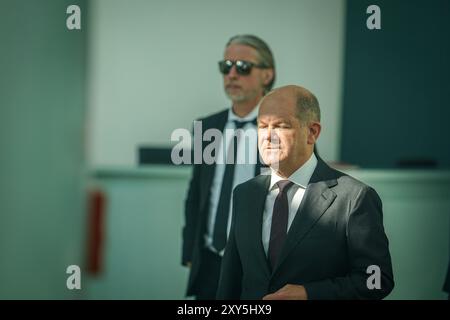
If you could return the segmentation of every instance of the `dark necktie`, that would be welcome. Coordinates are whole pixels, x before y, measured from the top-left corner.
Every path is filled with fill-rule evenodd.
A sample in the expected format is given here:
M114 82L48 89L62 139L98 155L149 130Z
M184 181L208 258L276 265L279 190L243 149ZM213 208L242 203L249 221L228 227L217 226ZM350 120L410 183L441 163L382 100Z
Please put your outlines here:
M216 214L213 237L213 247L219 252L225 247L227 238L227 233L228 219L230 207L230 201L232 192L234 173L236 159L238 140L238 135L234 134L232 143L230 143L226 156L225 172L223 178L219 201ZM256 119L252 121L244 121L242 122L234 121L236 129L242 129L247 123L251 123L255 124ZM233 159L229 158L232 151Z
M272 221L270 234L269 249L268 251L269 255L269 261L273 271L275 267L278 259L287 236L287 231L289 210L289 206L287 196L287 192L289 188L294 184L287 180L282 180L276 183L279 188L279 193L275 200L272 217Z

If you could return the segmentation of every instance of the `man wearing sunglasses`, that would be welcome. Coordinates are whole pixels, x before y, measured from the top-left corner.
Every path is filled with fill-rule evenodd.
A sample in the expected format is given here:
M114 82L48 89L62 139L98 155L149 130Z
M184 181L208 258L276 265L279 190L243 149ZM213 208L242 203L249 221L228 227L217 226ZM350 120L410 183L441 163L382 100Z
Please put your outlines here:
M248 180L259 174L261 169L257 149L257 141L249 144L234 137L228 138L223 134L216 156L216 160L229 154L233 154L232 162L207 164L195 164L185 204L185 225L183 229L183 241L182 264L190 268L190 273L187 291L187 296L195 296L200 300L215 299L220 272L221 262L228 235L231 218L231 200L232 191L235 186ZM231 38L226 45L223 59L218 64L219 70L223 77L224 89L226 94L231 101L231 107L207 117L201 119L203 132L209 129L218 129L223 133L231 129L253 130L256 137L256 120L260 100L272 87L275 80L275 67L273 55L267 44L258 37L251 35L238 35Z

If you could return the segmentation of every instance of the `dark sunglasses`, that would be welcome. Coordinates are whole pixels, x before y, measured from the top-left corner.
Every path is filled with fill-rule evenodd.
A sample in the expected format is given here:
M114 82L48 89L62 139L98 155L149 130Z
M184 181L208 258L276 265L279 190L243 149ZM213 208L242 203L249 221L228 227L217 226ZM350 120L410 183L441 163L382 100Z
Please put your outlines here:
M238 60L234 61L230 60L221 60L223 61L219 61L219 69L222 74L225 75L229 74L234 64L236 67L236 72L240 75L248 75L250 74L253 67L258 68L266 68L268 67L262 64L256 64L248 61L242 60Z

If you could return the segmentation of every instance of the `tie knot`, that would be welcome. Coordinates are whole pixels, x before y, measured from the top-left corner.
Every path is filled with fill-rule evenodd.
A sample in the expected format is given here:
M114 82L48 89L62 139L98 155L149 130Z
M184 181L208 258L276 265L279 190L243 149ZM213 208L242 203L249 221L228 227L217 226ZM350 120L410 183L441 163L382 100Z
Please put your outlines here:
M276 183L280 191L280 193L287 192L287 191L293 184L294 183L288 180L281 180Z
M236 129L242 129L245 125L250 123L256 125L256 117L255 119L247 121L240 121L234 120L235 125Z

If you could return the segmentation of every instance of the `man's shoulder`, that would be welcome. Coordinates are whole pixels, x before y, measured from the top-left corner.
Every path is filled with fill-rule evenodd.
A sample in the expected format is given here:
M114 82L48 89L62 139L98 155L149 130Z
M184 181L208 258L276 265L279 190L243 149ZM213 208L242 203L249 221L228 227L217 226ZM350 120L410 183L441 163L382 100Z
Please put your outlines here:
M358 189L368 187L368 185L360 180L351 175L350 174L341 172L342 171L335 170L338 174L338 183L345 186L351 186Z
M218 129L222 129L225 125L228 119L228 115L229 109L224 109L222 110L206 116L204 117L198 118L194 121L200 122L203 130L214 129L212 128Z
M270 179L270 175L259 175L236 186L233 191L233 201L237 208L242 205L247 207L255 205L255 201L263 196L269 185Z
M359 195L369 193L377 194L376 190L371 187L371 186L349 174L333 169L336 173L337 179L338 185L337 183L338 188L342 190L344 193L348 193L348 195L352 197L356 197Z
M347 173L342 172L336 169L331 165L326 164L324 163L320 166L322 171L322 175L328 179L335 179L337 182L337 187L347 192L351 192L360 193L361 190L372 189L369 185Z
M196 121L209 122L216 122L225 119L227 119L229 110L229 108L225 108L227 109L224 109L214 113L208 115L197 119Z
M271 178L270 177L270 175L261 174L259 175L254 177L248 180L247 181L236 186L234 190L238 193L240 192L244 192L248 190L252 190L256 187L260 186L267 182L267 179Z

